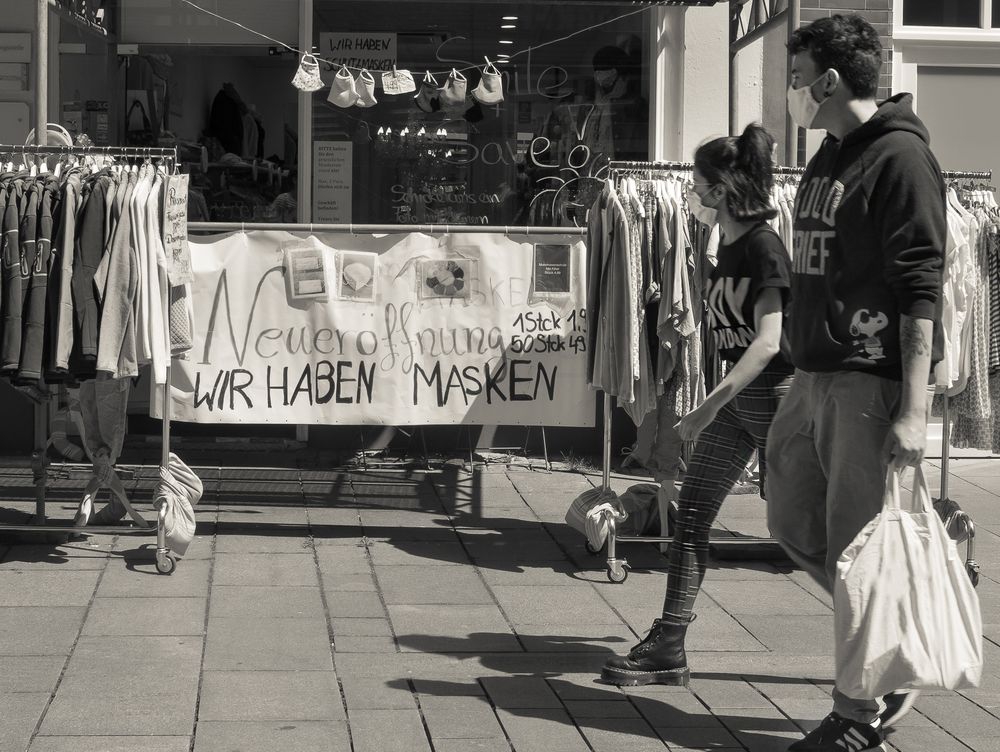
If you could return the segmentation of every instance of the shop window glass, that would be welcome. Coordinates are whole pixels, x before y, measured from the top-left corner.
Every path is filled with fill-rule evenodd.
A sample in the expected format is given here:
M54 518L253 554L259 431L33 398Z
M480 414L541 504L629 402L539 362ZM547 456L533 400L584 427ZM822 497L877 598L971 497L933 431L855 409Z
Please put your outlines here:
M903 24L909 26L962 27L979 27L981 23L981 0L948 0L944 2L940 0L904 0L903 15ZM998 4L997 0L991 0L996 8Z
M117 82L110 86L102 84L110 115L110 143L133 145L177 146L183 171L190 173L189 220L196 221L297 222L295 179L298 125L297 90L289 84L296 67L291 55L275 56L273 44L239 28L171 0L120 0L118 4L120 41L137 45L138 54L118 57ZM299 0L218 0L208 8L271 36L293 42L297 35ZM62 75L70 75L65 64Z
M1000 0L992 0L992 28L1000 28Z
M314 94L311 222L527 225L583 225L609 159L647 159L649 125L646 14L637 14L551 44L547 43L628 12L621 4L565 4L542 2L432 2L314 0L316 43L321 57L343 62L372 72L376 88L361 92L371 82L351 81L331 66L323 66L324 88ZM394 62L398 70L410 70L417 88L430 70L441 90L415 100L414 93L388 94L382 86L382 70L391 71ZM495 63L501 74L503 101L498 104L480 85L486 56ZM465 89L450 78L453 67L466 77ZM369 107L353 104L359 91L364 101ZM330 103L331 84L339 95Z

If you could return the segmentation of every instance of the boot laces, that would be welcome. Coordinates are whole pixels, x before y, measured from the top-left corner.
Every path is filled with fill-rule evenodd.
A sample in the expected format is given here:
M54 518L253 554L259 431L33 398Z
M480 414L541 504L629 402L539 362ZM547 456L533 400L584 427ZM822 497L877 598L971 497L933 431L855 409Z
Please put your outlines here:
M660 627L671 626L675 626L674 622L669 622L662 619L654 619L652 625L644 638L636 645L632 649L629 654L631 656L640 656L653 649L663 636L663 632ZM689 623L694 621L698 616L693 613L690 618Z
M659 627L666 622L660 619L655 619L651 627L644 638L630 651L631 655L641 655L653 649L662 636L662 632Z

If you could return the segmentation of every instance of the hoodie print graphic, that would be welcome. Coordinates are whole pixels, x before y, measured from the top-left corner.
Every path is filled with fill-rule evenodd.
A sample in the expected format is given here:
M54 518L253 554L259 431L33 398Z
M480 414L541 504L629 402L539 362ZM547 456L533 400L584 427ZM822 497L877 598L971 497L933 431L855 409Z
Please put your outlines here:
M812 276L822 276L826 274L828 260L836 242L836 212L844 195L844 184L827 176L809 178L803 182L797 193L794 206L793 261L793 273Z

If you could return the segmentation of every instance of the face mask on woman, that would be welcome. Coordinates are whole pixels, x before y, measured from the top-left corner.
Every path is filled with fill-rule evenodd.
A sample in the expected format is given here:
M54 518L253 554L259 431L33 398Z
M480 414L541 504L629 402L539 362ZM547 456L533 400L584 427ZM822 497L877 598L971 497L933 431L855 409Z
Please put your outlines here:
M718 212L717 208L704 205L701 197L697 194L692 186L688 185L686 191L686 196L689 209L692 215L701 222L711 227L717 223L718 216Z

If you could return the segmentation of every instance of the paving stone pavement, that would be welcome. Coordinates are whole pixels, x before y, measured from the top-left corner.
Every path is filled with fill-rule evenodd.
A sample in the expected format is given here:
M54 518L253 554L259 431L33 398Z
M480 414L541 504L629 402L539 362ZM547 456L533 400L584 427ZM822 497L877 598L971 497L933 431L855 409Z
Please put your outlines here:
M205 482L198 538L171 577L156 575L149 537L95 536L64 542L0 539L0 752L432 752L602 752L609 750L783 750L830 710L833 623L830 601L803 573L772 561L714 561L689 635L691 687L616 688L595 681L605 659L634 645L660 611L666 560L649 543L622 548L633 567L625 584L608 583L602 559L586 554L581 537L562 523L565 510L575 494L600 482L595 474L493 465L470 473L451 463L435 471L248 469L208 464L197 469ZM952 460L949 489L976 521L987 664L981 688L925 695L888 742L898 752L1000 751L1000 457ZM764 521L764 504L757 496L732 496L718 520L719 534L758 532ZM33 510L30 474L4 467L0 472L1 518L9 519ZM71 517L78 492L71 481L54 484L50 517ZM129 485L142 503L155 476L145 467ZM615 476L617 490L645 479ZM931 462L929 481L937 485L940 470Z

